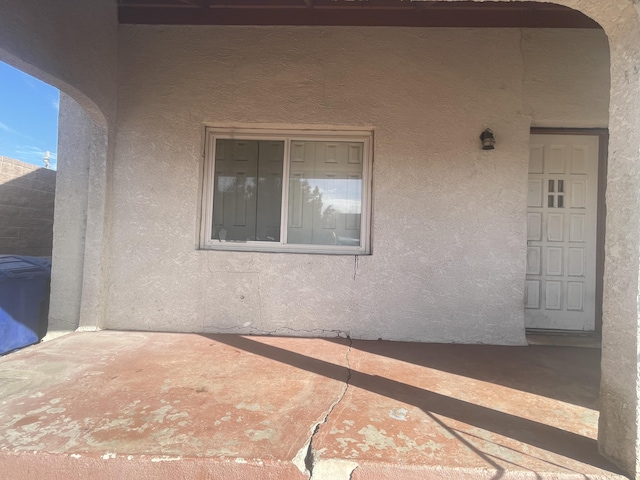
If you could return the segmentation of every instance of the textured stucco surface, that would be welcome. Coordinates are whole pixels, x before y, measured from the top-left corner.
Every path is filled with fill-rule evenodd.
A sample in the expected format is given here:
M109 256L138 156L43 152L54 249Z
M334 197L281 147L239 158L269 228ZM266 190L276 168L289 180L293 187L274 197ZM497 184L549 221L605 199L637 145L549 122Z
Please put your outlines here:
M640 478L639 391L639 304L638 287L639 281L640 205L638 194L640 190L639 151L640 139L640 71L637 67L640 56L640 27L638 5L636 1L599 2L587 0L566 1L566 4L581 10L599 22L607 33L611 58L610 133L608 171L606 197L607 209L603 308L602 375L600 404L599 443L600 451L615 461L634 478Z
M88 200L88 162L91 140L91 122L89 117L77 103L66 94L61 93L60 99L58 169L60 173L56 193L56 214L54 228L55 257L52 272L52 295L50 304L49 327L49 339L61 332L74 331L78 326L82 293L82 284Z
M347 334L354 338L449 342L522 343L526 187L530 123L570 126L607 126L608 116L608 49L604 33L596 31L490 29L302 28L120 27L120 87L114 182L113 234L107 327L156 330L324 335ZM286 125L346 125L374 129L373 255L363 257L197 251L197 241L202 132L205 124L252 124ZM496 132L498 147L494 152L481 152L477 136L487 126ZM545 52L558 62L551 68Z
M10 63L72 95L95 115L104 115L110 122L115 116L116 69L117 57L116 43L117 39L116 2L109 0L67 0L63 2L44 0L0 0L0 60Z
M606 197L607 207L603 312L602 374L599 437L600 450L619 464L636 478L640 478L640 445L638 417L639 381L638 285L640 232L640 174L638 153L640 144L640 71L637 66L640 55L640 27L637 2L612 2L613 5L594 5L594 15L601 15L601 23L606 29L611 47L611 115L608 177Z
M58 155L60 159L54 227L51 316L49 324L49 337L81 327L93 328L101 323L104 287L106 271L102 262L104 249L103 240L105 234L108 156L113 147L108 144L108 127L115 122L117 79L117 31L116 2L109 0L51 2L46 0L0 0L0 60L5 61L61 89L60 136Z

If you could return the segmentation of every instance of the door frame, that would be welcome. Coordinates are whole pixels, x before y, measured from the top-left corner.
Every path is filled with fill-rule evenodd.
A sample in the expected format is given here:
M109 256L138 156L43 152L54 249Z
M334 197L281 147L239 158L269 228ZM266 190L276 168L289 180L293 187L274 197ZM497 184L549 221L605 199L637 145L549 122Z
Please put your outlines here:
M598 160L597 210L596 237L596 271L595 314L595 332L601 335L602 329L603 280L605 257L606 210L606 194L609 133L608 128L560 128L530 127L530 135L578 135L597 136L599 141Z

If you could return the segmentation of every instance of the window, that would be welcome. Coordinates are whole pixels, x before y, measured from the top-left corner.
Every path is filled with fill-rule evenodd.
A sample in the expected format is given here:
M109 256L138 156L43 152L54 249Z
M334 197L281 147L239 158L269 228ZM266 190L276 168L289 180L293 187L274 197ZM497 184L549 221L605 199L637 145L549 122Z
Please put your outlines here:
M365 254L370 252L369 236L372 132L358 131L282 131L251 129L230 129L208 128L206 132L205 170L201 247L210 249L345 254Z

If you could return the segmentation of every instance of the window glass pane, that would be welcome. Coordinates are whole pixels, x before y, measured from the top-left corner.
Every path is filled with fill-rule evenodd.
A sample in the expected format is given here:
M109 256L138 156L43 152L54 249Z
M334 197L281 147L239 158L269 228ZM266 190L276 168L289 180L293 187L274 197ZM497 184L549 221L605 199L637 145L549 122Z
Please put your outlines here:
M280 242L280 228L282 185L282 172L284 149L284 141L261 141L251 140L217 139L216 144L212 234L212 238L224 242L271 241Z
M291 145L287 234L289 244L337 245L360 246L360 232L362 205L363 144L349 142L304 141L292 140Z

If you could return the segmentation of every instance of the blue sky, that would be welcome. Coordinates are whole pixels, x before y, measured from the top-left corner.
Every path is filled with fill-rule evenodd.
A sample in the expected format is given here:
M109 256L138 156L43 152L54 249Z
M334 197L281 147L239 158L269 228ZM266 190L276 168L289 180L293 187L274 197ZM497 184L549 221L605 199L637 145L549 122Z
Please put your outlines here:
M48 150L51 158L51 168L56 168L57 158L58 117L59 103L59 90L4 63L0 62L0 155L30 163L35 165L44 166L43 158Z

